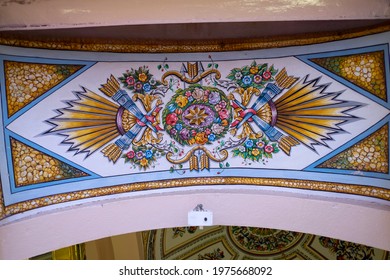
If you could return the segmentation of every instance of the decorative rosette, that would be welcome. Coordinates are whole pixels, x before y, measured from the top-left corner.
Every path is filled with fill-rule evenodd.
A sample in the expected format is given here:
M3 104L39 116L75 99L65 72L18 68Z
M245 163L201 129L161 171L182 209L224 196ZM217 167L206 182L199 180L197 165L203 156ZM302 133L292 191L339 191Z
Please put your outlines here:
M274 77L278 72L272 64L269 68L267 63L263 64L258 64L254 60L251 65L248 65L241 68L233 68L227 78L237 83L238 86L245 89L251 87L255 88L260 89L264 88L267 83L274 81Z
M227 132L232 119L231 106L223 91L213 87L206 87L199 85L193 85L188 88L176 90L176 93L166 105L162 113L164 127L171 137L181 144L191 146L196 144L198 145L211 144L215 141L223 137Z
M127 70L119 79L125 87L134 92L143 94L148 93L157 88L162 83L157 80L150 74L147 66L143 66L138 68L138 70L131 68L131 70Z

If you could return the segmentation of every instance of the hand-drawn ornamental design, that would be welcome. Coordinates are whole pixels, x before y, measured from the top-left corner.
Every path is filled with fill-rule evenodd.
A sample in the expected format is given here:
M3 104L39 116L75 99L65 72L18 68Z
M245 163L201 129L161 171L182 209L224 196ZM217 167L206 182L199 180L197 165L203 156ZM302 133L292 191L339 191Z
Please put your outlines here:
M302 78L289 76L286 69L278 70L266 63L260 64L255 61L249 65L232 69L224 81L214 63L209 65L209 69L205 70L201 62L183 64L181 71L166 71L159 80L151 74L149 68L145 66L129 70L117 79L112 74L100 88L105 97L86 89L74 93L77 99L66 102L68 106L58 110L59 114L47 121L54 126L48 133L55 133L66 137L62 143L71 145L69 150L90 155L99 150L114 164L121 157L143 169L149 168L153 162L162 161L163 157L177 168L183 168L184 163L189 162L190 170L210 169L211 161L221 163L228 159L230 150L232 156L255 162L281 151L290 156L292 147L302 144L315 152L315 145L327 146L327 140L332 140L332 135L343 131L340 125L357 118L349 114L351 110L360 107L358 103L339 99L341 92L325 92L330 84L320 84L320 77L310 79L308 74Z

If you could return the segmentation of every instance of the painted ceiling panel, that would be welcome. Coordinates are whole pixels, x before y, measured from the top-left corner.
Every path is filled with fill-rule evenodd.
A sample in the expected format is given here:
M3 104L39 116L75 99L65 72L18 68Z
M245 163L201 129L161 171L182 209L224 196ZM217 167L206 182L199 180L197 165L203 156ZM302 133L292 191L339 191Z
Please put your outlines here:
M373 199L386 204L390 199L388 126L390 114L389 97L389 32L354 39L301 47L216 53L123 54L12 48L7 46L0 46L1 86L1 171L4 206L2 210L2 217L38 207L86 198L159 188L182 187L197 185L231 185L243 184L315 191L321 190L342 195L358 195L360 199Z
M143 232L145 259L152 260L259 260L263 259L298 260L386 260L390 258L389 252L375 248L354 243L320 236L290 231L262 228L234 226L213 226L204 228L194 227L180 227L155 230Z

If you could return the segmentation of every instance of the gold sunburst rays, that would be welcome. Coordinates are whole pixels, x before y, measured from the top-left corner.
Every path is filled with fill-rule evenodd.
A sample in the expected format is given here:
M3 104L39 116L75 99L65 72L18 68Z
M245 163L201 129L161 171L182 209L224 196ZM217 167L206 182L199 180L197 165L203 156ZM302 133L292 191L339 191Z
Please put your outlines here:
M307 76L296 84L283 95L275 101L275 105L277 113L277 120L275 126L305 145L314 150L313 145L321 145L328 146L326 140L332 140L332 134L343 131L340 125L356 117L350 115L349 111L361 105L355 103L338 99L342 92L325 93L328 84L318 86L319 78L309 81Z
M91 91L83 87L83 91L74 93L78 99L66 102L69 106L65 108L58 109L59 115L47 121L55 126L46 133L55 133L66 137L61 143L71 145L69 150L78 153L86 153L88 156L108 143L120 135L117 126L117 114L119 106Z

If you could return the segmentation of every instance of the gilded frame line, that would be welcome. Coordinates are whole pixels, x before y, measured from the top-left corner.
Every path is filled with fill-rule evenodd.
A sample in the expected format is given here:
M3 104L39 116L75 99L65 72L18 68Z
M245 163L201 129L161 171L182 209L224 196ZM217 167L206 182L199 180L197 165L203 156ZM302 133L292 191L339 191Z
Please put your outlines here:
M205 177L203 178L189 178L155 181L120 185L60 194L35 199L18 203L5 207L3 201L2 194L0 200L0 219L30 210L59 203L74 201L87 198L100 197L108 195L128 193L131 192L158 189L163 189L179 187L186 187L208 185L208 186L223 185L240 185L265 186L294 189L331 192L333 193L359 195L372 198L390 201L390 190L383 188L350 184L346 184L331 182L326 182L310 180L288 179L262 178L236 177Z
M54 38L37 38L33 40L19 37L12 35L6 35L0 33L0 45L33 48L61 50L101 52L126 53L180 53L237 51L276 48L309 45L349 39L390 31L390 23L387 23L367 28L360 28L337 32L325 32L286 36L275 36L262 38L246 39L206 40L179 40L175 41L165 40L158 41L120 40L112 40L108 41L102 39L98 40L66 39L61 40Z
M333 33L309 34L296 36L255 39L207 41L174 41L152 42L116 41L116 42L64 40L28 40L21 38L3 36L0 32L0 45L20 47L63 50L123 53L176 53L238 51L285 47L292 46L299 46L329 42L354 38L390 31L390 23L376 27ZM53 195L5 206L2 191L0 187L0 220L10 216L41 207L88 198L100 197L109 195L156 189L163 189L179 187L186 187L207 185L211 186L222 185L240 185L261 186L329 192L342 194L362 196L390 201L390 190L379 187L308 180L265 178L233 177L205 177L203 178L193 178L166 180L109 186L100 188Z

